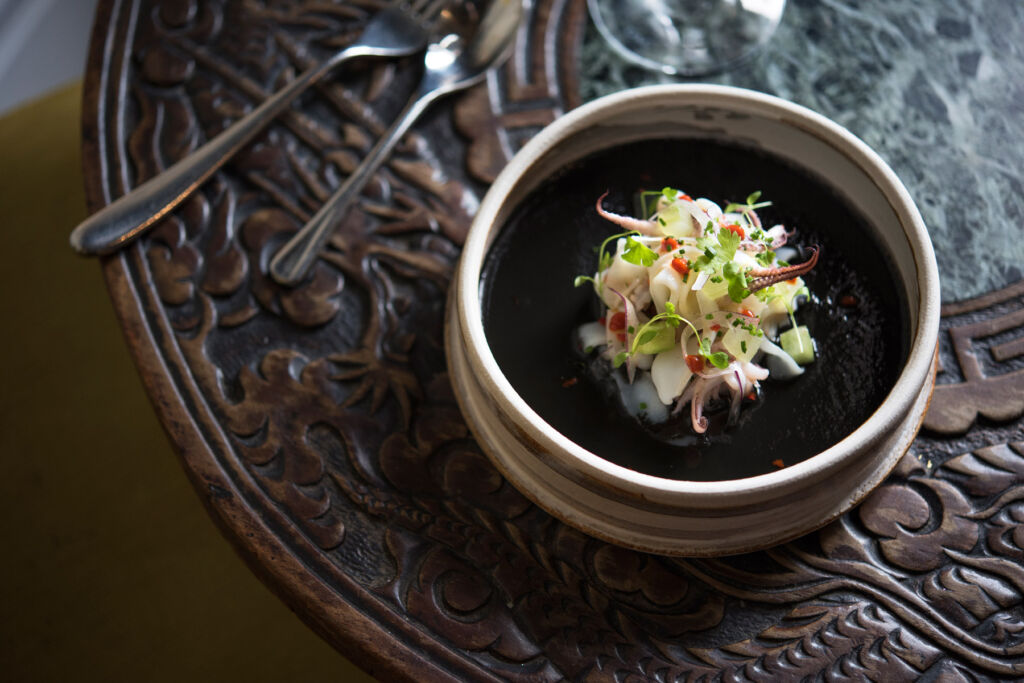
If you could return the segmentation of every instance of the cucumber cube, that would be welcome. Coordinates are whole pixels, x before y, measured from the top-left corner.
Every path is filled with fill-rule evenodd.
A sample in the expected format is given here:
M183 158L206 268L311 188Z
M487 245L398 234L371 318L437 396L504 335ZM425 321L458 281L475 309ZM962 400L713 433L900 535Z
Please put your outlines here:
M787 353L800 365L806 365L814 362L815 356L812 339L806 326L799 326L783 332L780 338L782 348Z
M675 328L666 322L662 321L657 321L644 331L640 342L637 347L638 353L653 355L672 349L676 345L675 332Z
M764 337L755 337L745 330L740 328L730 327L722 339L722 343L725 349L737 359L742 362L750 361L759 349Z

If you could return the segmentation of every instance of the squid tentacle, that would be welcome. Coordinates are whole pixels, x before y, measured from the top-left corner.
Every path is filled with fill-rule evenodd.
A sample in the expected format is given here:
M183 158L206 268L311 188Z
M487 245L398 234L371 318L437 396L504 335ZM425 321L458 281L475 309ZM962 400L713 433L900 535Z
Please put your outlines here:
M658 236L659 232L657 224L651 220L644 220L622 215L607 211L602 207L602 201L610 193L607 191L599 197L596 203L596 209L599 215L608 220L628 230L634 230L648 236Z
M697 379L694 394L691 403L691 421L693 430L698 434L702 434L706 432L709 424L708 418L702 414L703 412L707 380Z
M780 282L805 275L815 267L819 257L820 249L818 245L807 247L813 254L803 263L780 268L762 269L754 269L747 272L748 282L748 289L751 293Z

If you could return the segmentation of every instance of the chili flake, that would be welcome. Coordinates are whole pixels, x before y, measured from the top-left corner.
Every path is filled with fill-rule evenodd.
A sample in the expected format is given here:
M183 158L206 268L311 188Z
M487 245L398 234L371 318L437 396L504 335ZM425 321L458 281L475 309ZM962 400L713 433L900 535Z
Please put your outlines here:
M671 263L672 268L678 273L684 277L688 275L690 268L688 263L685 259L681 258L674 258Z
M744 239L746 236L744 229L738 224L731 224L725 225L722 229L732 232L737 235L740 239Z

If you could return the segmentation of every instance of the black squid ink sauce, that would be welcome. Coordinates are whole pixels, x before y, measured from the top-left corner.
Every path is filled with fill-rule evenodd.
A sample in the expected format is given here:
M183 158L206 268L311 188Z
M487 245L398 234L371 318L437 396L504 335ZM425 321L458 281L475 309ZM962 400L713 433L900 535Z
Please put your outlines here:
M558 172L518 206L491 248L484 265L481 284L483 320L488 343L502 371L519 394L549 424L582 447L614 463L639 472L677 480L704 481L736 479L776 471L779 458L788 467L836 443L865 421L889 393L907 356L910 336L906 302L889 263L861 215L821 179L776 157L729 142L703 139L665 139L635 143L598 152ZM758 212L766 228L779 223L796 232L789 246L822 245L818 266L804 278L814 298L797 309L797 323L807 325L817 344L817 360L796 380L765 380L758 401L746 402L737 425L724 427L724 415L708 414L713 425L706 436L696 439L690 427L689 406L667 424L652 425L627 414L609 394L606 362L595 363L574 345L575 328L600 316L600 305L591 286L572 287L575 275L595 273L597 261L596 244L622 229L596 215L595 200L608 189L605 209L633 216L635 195L644 190L659 190L666 185L718 202L741 201L756 189L773 205Z

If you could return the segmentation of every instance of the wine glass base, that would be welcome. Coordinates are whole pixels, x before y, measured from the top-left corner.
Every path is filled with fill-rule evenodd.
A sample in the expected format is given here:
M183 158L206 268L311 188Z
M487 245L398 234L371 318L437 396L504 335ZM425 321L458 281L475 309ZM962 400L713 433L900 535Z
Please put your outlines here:
M642 67L670 75L699 76L724 70L759 51L771 38L783 14L785 0L588 0L589 12L600 34L623 59Z

